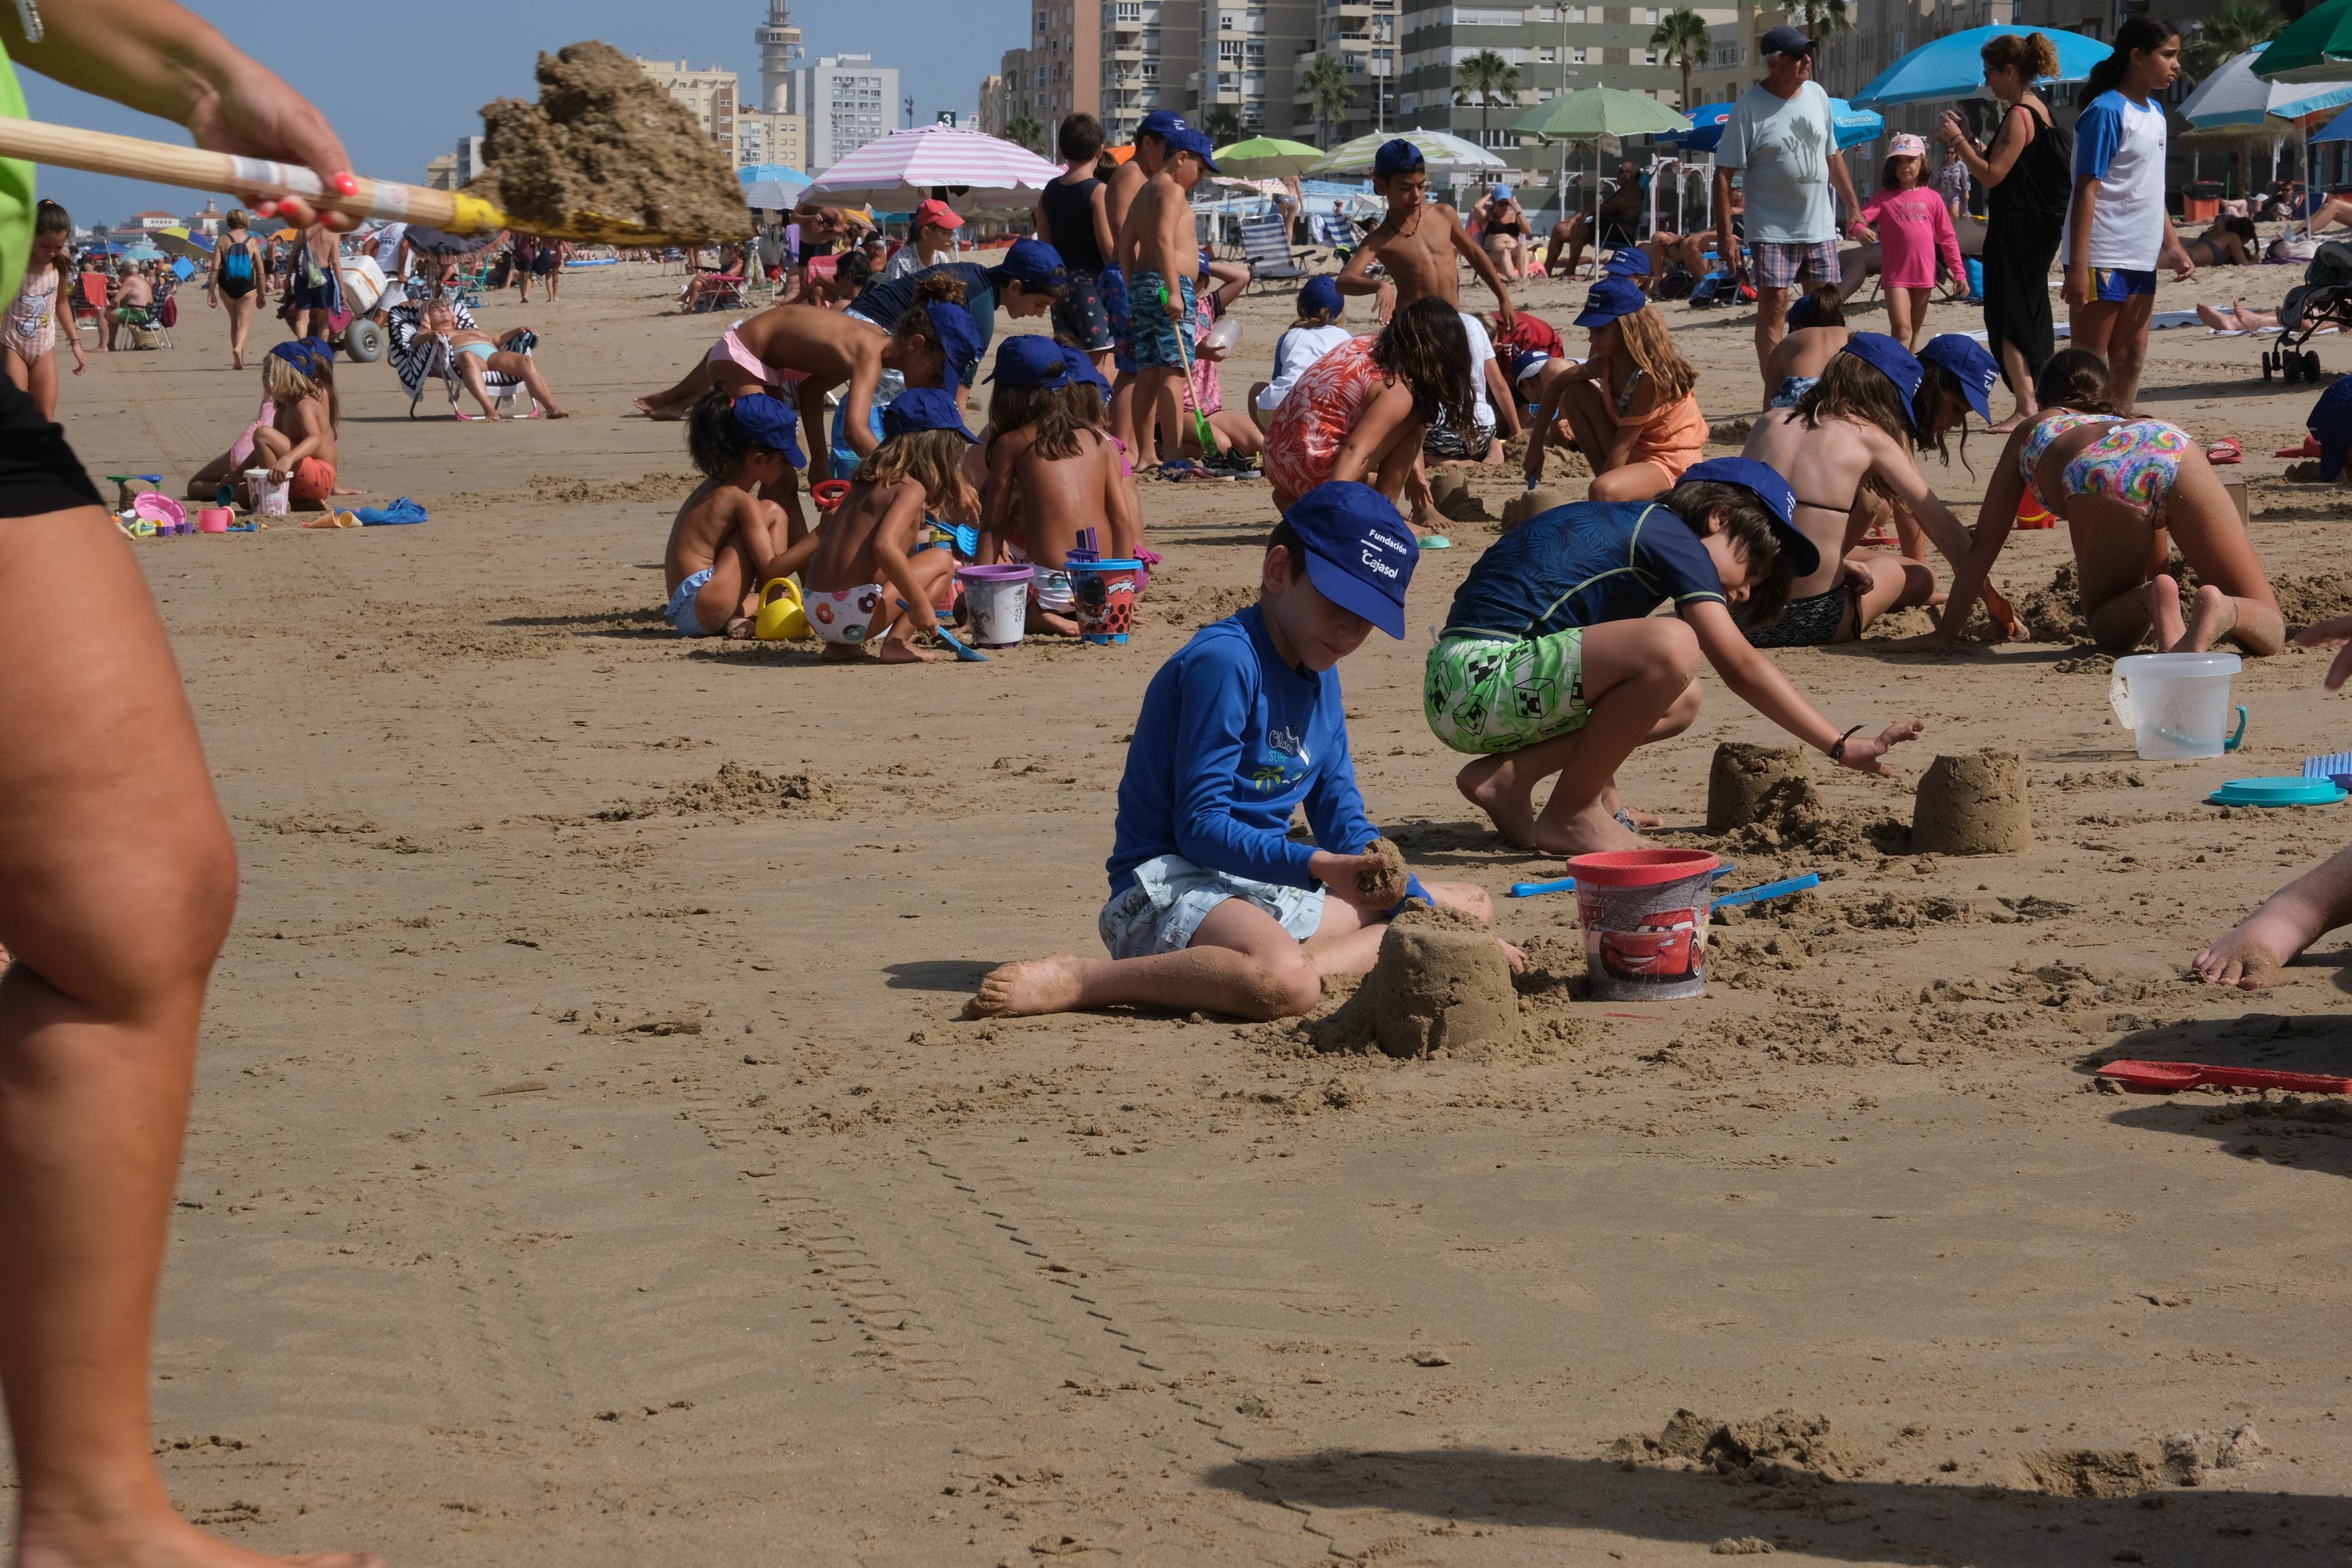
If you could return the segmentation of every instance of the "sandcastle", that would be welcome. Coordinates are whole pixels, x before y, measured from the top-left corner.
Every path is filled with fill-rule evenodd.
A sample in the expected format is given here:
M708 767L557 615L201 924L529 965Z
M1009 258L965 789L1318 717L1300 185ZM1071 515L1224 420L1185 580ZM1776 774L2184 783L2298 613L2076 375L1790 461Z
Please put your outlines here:
M1768 796L1780 785L1793 781L1810 786L1803 752L1798 748L1769 746L1748 742L1727 742L1717 746L1709 770L1706 827L1711 834L1727 833L1758 820Z
M1502 520L1506 530L1517 526L1543 512L1583 500L1580 487L1556 482L1545 482L1511 499L1505 506Z
M1988 750L1977 753L1936 758L1923 775L1916 789L1911 839L1915 850L1957 856L2021 853L2031 848L2033 839L2023 762L2017 753Z
M1323 1049L1353 1049L1370 1041L1391 1058L1422 1058L1442 1051L1458 1055L1473 1049L1511 1044L1519 1031L1518 1003L1507 958L1490 930L1470 916L1415 905L1390 924L1374 967L1347 1003L1315 1027L1316 1043Z

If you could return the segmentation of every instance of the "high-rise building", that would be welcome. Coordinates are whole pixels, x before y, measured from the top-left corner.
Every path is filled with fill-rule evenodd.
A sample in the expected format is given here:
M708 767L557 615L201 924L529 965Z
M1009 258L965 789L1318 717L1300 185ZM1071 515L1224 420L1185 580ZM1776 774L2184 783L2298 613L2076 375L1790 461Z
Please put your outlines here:
M1025 114L1051 132L1063 118L1075 111L1101 115L1105 71L1102 55L1105 14L1111 8L1097 0L1031 0L1031 31L1024 66L1025 83L1018 94L1015 116Z
M771 0L767 22L754 32L761 55L760 110L772 113L790 110L791 73L803 57L800 30L788 20L787 0Z
M459 138L455 148L453 172L454 188L463 189L481 174L488 168L482 153L486 139L479 135L467 135Z
M828 56L793 71L791 109L806 121L807 171L820 174L850 152L898 127L898 70L876 65L870 54Z
M1295 134L1319 144L1336 145L1373 130L1397 123L1398 0L1318 0L1314 37L1309 48L1295 57L1292 76L1292 121ZM1318 59L1338 59L1344 73L1345 99L1328 102L1310 87L1307 79Z
M738 73L714 66L701 70L691 69L686 62L656 61L637 58L635 62L669 96L693 111L730 164L737 163L736 127L739 94Z
M1298 54L1313 49L1317 25L1317 0L1202 0L1197 25L1198 57L1187 77L1191 117L1202 130L1221 121L1220 110L1231 115L1242 136L1290 133L1294 113L1294 75ZM1212 140L1226 140L1226 135L1211 130Z
M1192 114L1193 108L1192 78L1197 73L1202 0L1101 0L1101 83L1098 112L1112 143L1130 142L1142 117L1157 109Z

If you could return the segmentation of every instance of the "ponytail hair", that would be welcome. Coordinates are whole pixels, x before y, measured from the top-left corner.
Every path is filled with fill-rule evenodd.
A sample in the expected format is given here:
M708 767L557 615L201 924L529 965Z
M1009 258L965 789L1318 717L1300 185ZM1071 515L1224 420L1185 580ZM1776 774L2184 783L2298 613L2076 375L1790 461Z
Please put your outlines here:
M2045 36L2038 32L2027 35L2001 34L1986 42L1979 54L1987 69L2017 69L2029 87L2036 81L2054 78L2059 74L2060 64L2054 44Z
M2134 53L2152 53L2167 41L2179 36L2179 29L2168 21L2148 15L2128 17L2117 29L2112 54L2091 68L2085 81L2085 101L2119 88Z
M43 198L38 201L34 229L35 235L60 235L65 240L52 264L59 281L58 286L68 298L71 297L74 281L72 269L71 243L74 226L67 209L53 200Z
M2090 350L2071 348L2056 353L2035 379L2036 401L2044 408L2063 407L2092 415L2115 416L2117 412L2111 403L2111 378L2106 361Z

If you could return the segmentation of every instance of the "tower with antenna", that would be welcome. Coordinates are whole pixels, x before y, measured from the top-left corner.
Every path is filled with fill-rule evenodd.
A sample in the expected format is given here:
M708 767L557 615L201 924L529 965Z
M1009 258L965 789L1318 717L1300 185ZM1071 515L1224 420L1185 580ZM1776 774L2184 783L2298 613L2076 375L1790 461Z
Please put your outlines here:
M761 48L761 63L760 109L769 112L782 112L789 108L791 77L797 62L803 58L799 29L789 22L788 0L769 0L768 22L755 30L755 41Z

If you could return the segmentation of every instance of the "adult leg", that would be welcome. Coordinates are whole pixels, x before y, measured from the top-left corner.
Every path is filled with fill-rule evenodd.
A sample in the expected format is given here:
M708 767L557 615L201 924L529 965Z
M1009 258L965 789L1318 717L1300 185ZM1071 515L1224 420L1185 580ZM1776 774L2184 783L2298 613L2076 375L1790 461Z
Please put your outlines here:
M2275 892L2247 919L2197 953L2190 965L2203 980L2252 991L2273 983L2280 971L2325 933L2352 920L2352 847L2338 852Z
M233 363L233 367L241 370L245 368L244 355L257 300L257 295L249 294L241 298L225 300L224 307L228 315Z
M1842 300L1855 300L1863 284L1880 270L1883 253L1879 245L1873 243L1857 246L1841 252L1839 258L1841 270L1840 291Z
M1774 288L1759 283L1757 287L1758 297L1754 337L1760 378L1772 353L1786 332L1786 316L1790 302L1790 289L1785 287ZM1768 384L1765 391L1768 401L1772 389Z
M1571 276L1580 265L1582 254L1591 240L1591 225L1587 214L1577 213L1568 220L1566 236L1569 253L1566 274L1554 274L1558 276Z
M2022 347L2004 338L1998 342L1998 356L2007 383L2012 391L2014 402L2011 416L1991 427L1994 435L2012 432L2018 425L2035 416L2040 411L2028 360Z
M235 903L236 861L169 645L137 564L101 510L89 507L0 525L0 939L17 960L0 983L0 1363L18 1470L16 1563L26 1568L138 1563L188 1568L257 1568L268 1560L200 1532L176 1516L152 1459L147 1357L206 981Z
M1588 627L1581 638L1581 690L1591 712L1583 727L1516 752L1476 759L1460 771L1455 783L1466 798L1487 813L1505 839L1520 847L1568 854L1643 847L1642 838L1614 818L1614 773L1637 746L1681 732L1697 716L1698 690L1693 680L1700 656L1696 636L1679 617L1654 616ZM1540 816L1532 808L1532 791L1543 778L1559 775Z
M2117 412L2127 416L2134 412L2138 384L2146 359L2154 295L2132 295L2122 303L2108 337L2107 357L2113 388L2113 397Z
M549 418L563 418L569 416L555 401L543 374L532 356L511 351L501 351L492 354L488 363L489 369L500 374L522 381L530 395L544 409Z
M478 356L469 353L460 353L454 355L454 367L460 379L482 409L484 419L499 421L502 416L498 410L494 395L488 387L483 370L483 363Z

